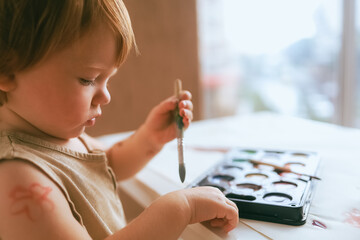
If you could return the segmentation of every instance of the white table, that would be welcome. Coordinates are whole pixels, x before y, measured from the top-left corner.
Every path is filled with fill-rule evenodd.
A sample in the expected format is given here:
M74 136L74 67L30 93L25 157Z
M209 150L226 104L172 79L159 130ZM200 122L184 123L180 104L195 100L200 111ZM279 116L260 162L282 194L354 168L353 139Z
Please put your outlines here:
M146 207L156 198L169 192L183 188L222 159L224 155L219 151L202 151L195 149L198 147L212 149L230 149L234 147L300 150L318 152L321 157L320 176L322 180L318 182L306 224L302 226L291 226L260 221L241 219L237 228L226 235L220 231L200 224L189 225L182 235L182 239L334 239L351 240L360 239L360 130L307 120L268 113L258 113L253 115L238 117L231 117L194 122L185 133L185 154L187 175L184 185L180 182L178 173L176 141L171 142L140 172L134 178L120 183L120 188L141 206ZM102 140L109 144L125 137L128 133L103 136ZM326 225L326 229L313 225L313 221L318 221Z

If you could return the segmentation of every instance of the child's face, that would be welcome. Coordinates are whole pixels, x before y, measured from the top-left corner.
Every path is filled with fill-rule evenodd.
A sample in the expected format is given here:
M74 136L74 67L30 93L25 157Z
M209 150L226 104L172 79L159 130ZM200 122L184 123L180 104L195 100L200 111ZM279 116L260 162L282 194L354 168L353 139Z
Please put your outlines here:
M15 74L16 88L7 94L8 100L6 106L9 109L19 118L20 126L35 131L39 131L58 138L67 139L76 137L84 131L85 127L94 125L96 117L99 117L101 113L101 106L110 102L110 97L107 87L108 80L116 72L115 61L115 57L116 45L114 37L109 29L103 26L99 26L83 37L75 44L52 55L44 61L28 70Z

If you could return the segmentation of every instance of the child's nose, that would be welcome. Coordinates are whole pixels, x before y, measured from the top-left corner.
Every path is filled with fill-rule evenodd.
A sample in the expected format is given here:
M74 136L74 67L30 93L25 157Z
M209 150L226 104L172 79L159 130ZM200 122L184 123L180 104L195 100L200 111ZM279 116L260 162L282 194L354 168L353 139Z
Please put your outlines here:
M106 86L103 87L97 91L97 93L94 98L93 101L93 105L104 105L108 104L111 100L111 97L109 92Z

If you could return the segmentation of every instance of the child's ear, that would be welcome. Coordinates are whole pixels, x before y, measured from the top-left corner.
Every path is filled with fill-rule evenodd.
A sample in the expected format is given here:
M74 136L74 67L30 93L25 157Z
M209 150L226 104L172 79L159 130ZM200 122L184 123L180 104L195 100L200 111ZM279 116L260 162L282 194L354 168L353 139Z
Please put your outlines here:
M0 73L0 90L4 92L9 92L15 89L16 87L15 75L14 74L6 75L1 75Z

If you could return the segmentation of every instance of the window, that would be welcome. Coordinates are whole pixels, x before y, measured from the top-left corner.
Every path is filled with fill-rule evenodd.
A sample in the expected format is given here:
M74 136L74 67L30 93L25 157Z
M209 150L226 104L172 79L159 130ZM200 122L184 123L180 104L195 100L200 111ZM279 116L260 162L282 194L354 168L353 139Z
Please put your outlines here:
M356 90L357 95L356 96L356 106L355 104L356 110L356 127L360 128L360 18L357 18L355 19L356 23L356 49L356 75L357 83L355 88ZM356 15L358 15L359 17L360 11L360 0L356 1Z
M354 7L344 5L352 1L332 0L226 0L198 0L199 24L200 59L202 70L202 80L204 95L204 118L208 118L236 114L242 114L259 111L269 111L317 120L347 125L350 121L340 117L350 112L356 113L348 116L360 124L360 96L357 94L357 101L352 108L347 105L350 100L344 101L340 97L347 97L352 88L342 86L348 82L350 77L343 72L350 70L345 67L352 55L344 54L344 46L353 48L346 52L356 51L351 45L351 29L345 29L347 25L342 24L350 24L355 18L348 17ZM360 58L360 22L357 18L357 53ZM360 71L357 77L360 82ZM359 3L356 8L360 11Z

